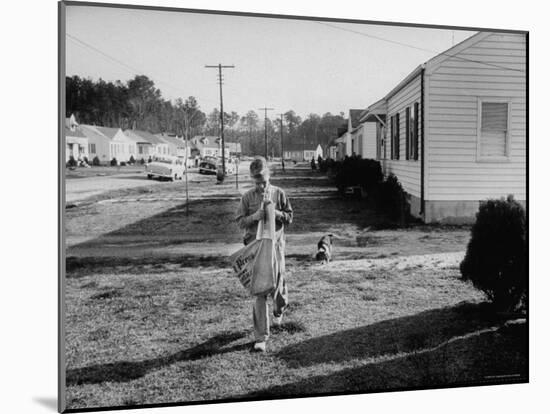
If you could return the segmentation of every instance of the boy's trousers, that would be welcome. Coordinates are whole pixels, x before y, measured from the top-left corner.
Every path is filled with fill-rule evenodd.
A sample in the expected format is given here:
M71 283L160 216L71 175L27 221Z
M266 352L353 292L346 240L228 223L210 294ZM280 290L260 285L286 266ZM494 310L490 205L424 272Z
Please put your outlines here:
M278 263L277 282L275 291L271 295L256 296L255 302L253 306L253 319L255 342L267 341L270 331L270 326L268 306L268 297L273 297L273 314L278 317L283 313L288 304L288 296L287 285L285 277L285 256L284 258L285 244L284 237L279 237L278 241L275 246L277 262Z

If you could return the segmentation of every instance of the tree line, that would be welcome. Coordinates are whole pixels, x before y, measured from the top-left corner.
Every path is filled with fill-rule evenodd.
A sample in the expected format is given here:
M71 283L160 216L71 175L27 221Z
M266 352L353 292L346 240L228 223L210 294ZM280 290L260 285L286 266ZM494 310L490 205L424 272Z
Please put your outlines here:
M100 78L96 81L76 76L66 77L66 116L75 115L79 123L126 129L146 130L152 133L175 133L188 139L198 135L220 136L220 113L217 108L208 113L202 111L196 98L191 96L185 99L179 98L174 101L165 100L153 81L144 75L138 75L126 82L107 82ZM255 111L251 110L241 116L236 111L224 112L224 136L227 141L241 143L243 155L265 154L264 125L267 130L269 155L281 156L281 119L260 118ZM345 124L344 113L332 114L328 112L322 115L311 113L304 120L292 110L288 110L283 115L282 129L285 147L289 145L312 145L320 144L324 149L337 135L337 130Z

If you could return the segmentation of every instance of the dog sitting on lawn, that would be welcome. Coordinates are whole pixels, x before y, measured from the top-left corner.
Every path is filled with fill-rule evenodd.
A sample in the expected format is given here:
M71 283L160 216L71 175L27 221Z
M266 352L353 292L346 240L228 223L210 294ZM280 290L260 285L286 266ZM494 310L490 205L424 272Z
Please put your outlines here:
M332 241L333 235L329 234L322 237L317 244L318 250L316 254L316 260L325 263L331 262L332 252Z

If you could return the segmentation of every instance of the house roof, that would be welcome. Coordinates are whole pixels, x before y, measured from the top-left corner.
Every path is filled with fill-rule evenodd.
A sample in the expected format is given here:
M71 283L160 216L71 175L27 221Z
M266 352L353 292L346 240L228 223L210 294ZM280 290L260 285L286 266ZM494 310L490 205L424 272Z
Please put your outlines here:
M98 138L105 142L105 140L109 140L110 138L104 134L100 131L99 131L98 127L92 125L82 124L80 128L84 135L89 138Z
M177 137L178 136L174 136L163 134L156 134L157 137L162 140L166 142L177 146L182 148L186 145L184 140Z
M81 128L76 128L75 130L71 130L68 126L65 126L65 136L68 137L86 138L86 137L80 129Z
M163 141L158 137L146 131L138 130L128 130L124 131L127 136L129 136L138 142L143 143L143 142L153 144L155 145L160 144L164 144L165 142Z
M479 32L439 54L433 57L424 63L419 65L403 79L380 100L374 103L364 110L360 118L361 122L380 120L385 121L387 110L386 106L387 100L397 93L419 75L423 70L430 74L445 61L452 58L458 53L489 36L491 33L483 32Z
M71 114L71 116L65 118L65 126L70 128L72 124L73 125L77 126L79 125L75 118L74 114Z
M422 70L426 70L429 73L433 71L445 61L452 58L457 54L461 52L465 49L482 40L491 34L487 32L478 32L465 40L433 57L424 63L418 66L384 97L387 100L420 74Z
M219 144L217 143L218 137L216 136L196 136L191 139L194 144L196 148L200 149L201 148L219 148ZM208 144L205 144L205 140L208 140ZM195 143L196 140L196 145Z
M96 127L95 127L98 131L107 137L111 139L113 139L120 130L121 132L121 129L119 128L115 128L98 126Z
M352 129L357 127L360 123L360 119L362 112L363 114L364 109L350 109L350 113L351 125Z
M381 121L385 122L387 111L386 101L384 97L378 101L368 107L362 114L361 118L361 122Z

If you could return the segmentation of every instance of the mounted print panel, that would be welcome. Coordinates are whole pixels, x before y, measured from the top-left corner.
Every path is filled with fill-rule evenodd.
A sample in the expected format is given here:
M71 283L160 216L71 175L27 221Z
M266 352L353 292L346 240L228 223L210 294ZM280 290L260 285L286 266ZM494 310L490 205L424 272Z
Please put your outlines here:
M528 382L527 183L527 76L528 32L307 17L72 2L59 2L60 41L60 274L59 411L67 412L337 395Z

